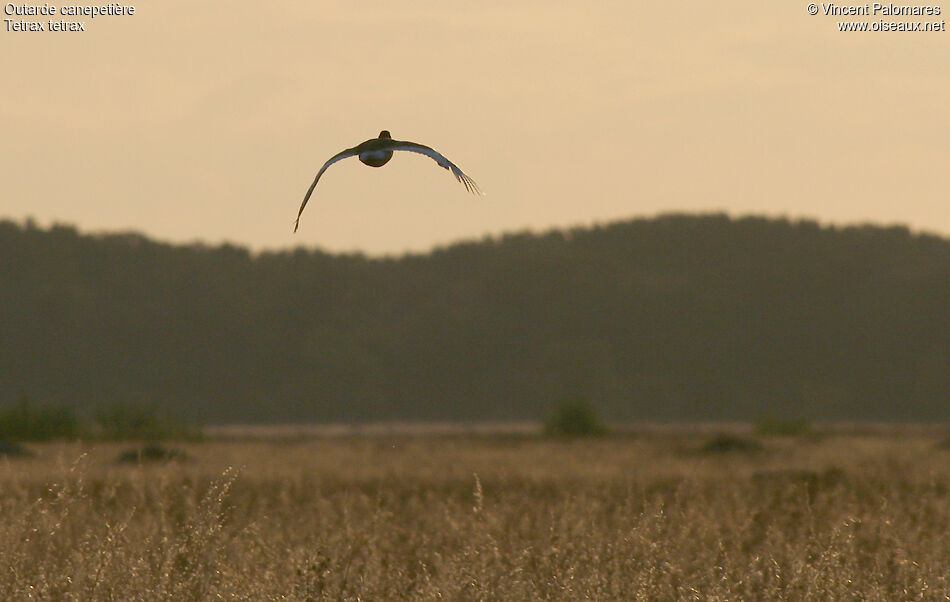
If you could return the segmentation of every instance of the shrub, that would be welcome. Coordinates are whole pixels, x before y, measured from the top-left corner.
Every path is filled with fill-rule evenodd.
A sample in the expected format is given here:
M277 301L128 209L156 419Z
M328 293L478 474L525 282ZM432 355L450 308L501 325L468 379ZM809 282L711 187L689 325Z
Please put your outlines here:
M42 441L60 438L76 438L79 433L79 423L73 408L63 406L57 407L51 407L39 406L27 397L23 397L17 404L10 407L0 408L0 439Z
M201 437L200 428L160 411L157 405L116 403L100 407L91 419L87 416L79 417L74 408L66 406L41 406L24 396L17 404L0 408L0 441L14 442L19 441L46 441L56 439L72 439L85 438L115 440L131 440L197 439Z
M181 420L172 418L166 413L161 412L156 404L113 403L99 408L95 414L93 434L100 438L110 440L145 440L152 441L168 439L193 439L200 438L200 429Z
M742 453L753 453L762 451L764 448L762 444L755 440L728 434L720 434L708 441L700 450L702 453L709 454Z
M14 441L0 440L0 457L30 457L34 455L32 451L26 448L21 444Z
M567 436L571 437L598 436L602 435L607 431L599 419L593 406L583 398L568 398L561 401L554 413L549 417L544 426L543 433L547 436Z
M185 453L173 448L167 448L161 445L152 443L144 446L145 447L127 450L119 455L116 462L123 463L164 462L188 459Z

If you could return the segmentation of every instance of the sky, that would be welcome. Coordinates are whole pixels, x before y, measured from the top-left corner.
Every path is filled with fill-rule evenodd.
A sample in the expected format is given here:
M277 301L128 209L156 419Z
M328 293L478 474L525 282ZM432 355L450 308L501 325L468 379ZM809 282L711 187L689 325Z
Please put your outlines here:
M581 226L675 211L786 216L836 224L906 224L915 230L950 235L950 111L950 32L838 32L837 21L942 21L950 9L935 17L837 17L808 14L805 2L718 1L590 2L330 1L164 0L135 5L134 16L56 17L86 22L83 32L0 31L3 133L0 137L0 218L71 224L87 232L135 230L164 241L241 244L257 250L303 246L337 252L396 254L507 232ZM474 197L428 157L400 152L382 169L369 168L351 157L324 173L294 235L296 211L316 172L329 157L385 130L440 151L479 183L486 196ZM47 17L3 16L45 22Z

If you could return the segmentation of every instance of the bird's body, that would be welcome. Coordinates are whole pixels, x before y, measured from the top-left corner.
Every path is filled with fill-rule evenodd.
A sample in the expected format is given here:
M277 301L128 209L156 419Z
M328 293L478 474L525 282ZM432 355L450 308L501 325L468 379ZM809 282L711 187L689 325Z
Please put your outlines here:
M430 147L411 142L393 140L389 132L384 129L377 138L370 139L352 148L345 150L330 158L319 171L305 196L298 213L294 231L298 228L300 218L319 179L329 166L343 159L356 155L363 164L373 167L381 167L390 161L395 150L401 150L419 153L431 157L442 167L450 171L466 188L470 192L479 195L480 191L474 181L466 175L453 163Z
M361 152L358 156L359 160L364 164L373 167L380 167L386 164L393 157L393 151L377 150Z

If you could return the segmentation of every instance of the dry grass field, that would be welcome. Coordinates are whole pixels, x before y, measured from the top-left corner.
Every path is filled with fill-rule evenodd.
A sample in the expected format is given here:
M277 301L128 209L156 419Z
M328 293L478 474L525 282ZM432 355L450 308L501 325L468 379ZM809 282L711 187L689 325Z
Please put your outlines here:
M0 458L0 600L950 600L950 450L939 447L940 432L921 430L840 430L820 436L761 438L763 449L717 453L698 451L711 437L711 431L646 429L595 440L555 441L522 434L389 432L324 435L232 431L204 443L180 444L188 460L146 464L119 464L115 458L130 445L58 443L31 446L34 458Z

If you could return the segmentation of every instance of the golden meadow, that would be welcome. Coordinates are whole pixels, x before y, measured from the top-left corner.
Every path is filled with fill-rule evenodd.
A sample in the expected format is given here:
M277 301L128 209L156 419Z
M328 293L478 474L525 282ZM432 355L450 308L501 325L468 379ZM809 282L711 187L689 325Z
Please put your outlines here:
M187 456L173 461L120 463L115 459L133 444L56 442L30 445L33 457L0 457L0 600L942 600L950 597L950 454L943 429L840 427L786 437L757 436L744 426L730 428L739 446L709 447L720 427L645 427L594 439L545 439L526 431L428 431L424 428L356 433L234 429L212 432L206 441L169 444Z

